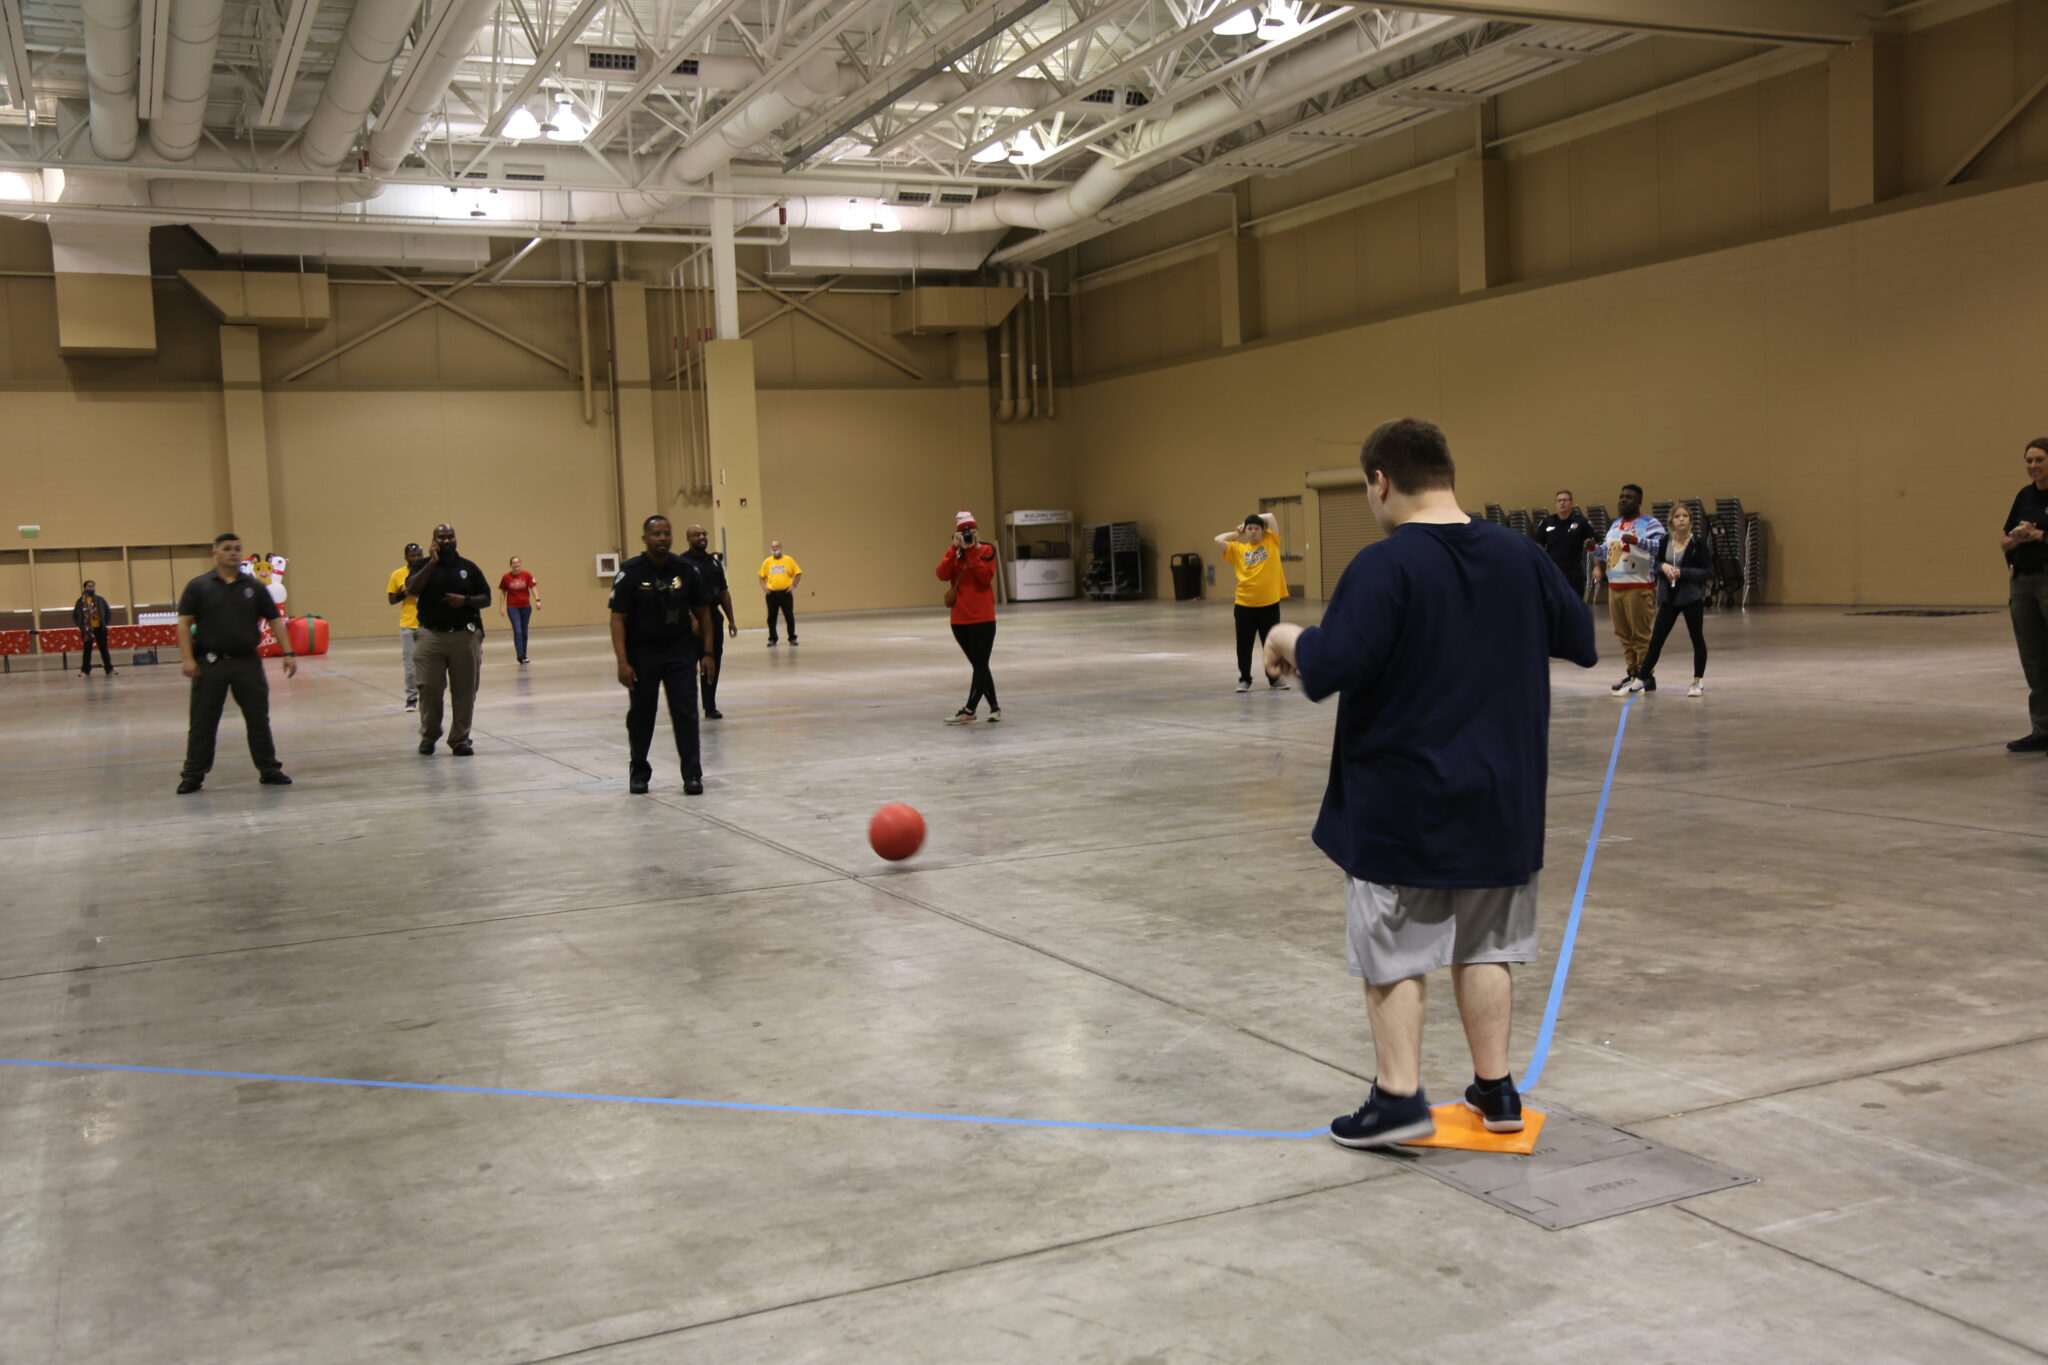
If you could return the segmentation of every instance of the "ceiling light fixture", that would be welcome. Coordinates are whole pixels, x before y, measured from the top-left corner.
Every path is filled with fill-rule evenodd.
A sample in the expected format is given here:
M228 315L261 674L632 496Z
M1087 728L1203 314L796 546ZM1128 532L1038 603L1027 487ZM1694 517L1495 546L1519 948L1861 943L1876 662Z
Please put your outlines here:
M580 142L588 135L589 127L577 114L571 98L566 92L559 92L557 96L550 123L541 126L547 140L567 143Z
M868 231L873 221L869 210L862 200L848 197L839 227L841 231L850 232Z
M1216 26L1212 31L1219 36L1248 36L1258 31L1259 21L1257 10L1248 9L1232 15Z
M518 142L529 140L542 136L543 127L527 104L517 105L504 123L501 135L508 140Z
M1045 159L1050 152L1039 139L1035 129L1027 128L1019 133L1012 141L1011 148L1007 159L1015 165L1032 166Z
M1269 43L1286 40L1304 31L1307 26L1303 19L1300 5L1294 0L1271 0L1263 7L1257 28L1258 42Z

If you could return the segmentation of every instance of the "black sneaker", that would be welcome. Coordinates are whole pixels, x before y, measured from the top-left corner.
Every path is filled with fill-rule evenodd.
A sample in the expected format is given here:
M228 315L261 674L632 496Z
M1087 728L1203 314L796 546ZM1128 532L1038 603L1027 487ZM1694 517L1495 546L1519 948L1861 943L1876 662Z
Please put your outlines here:
M644 795L649 791L650 776L636 774L631 777L629 784L629 793L636 795Z
M2007 743L2006 747L2008 751L2018 753L2044 751L2048 751L2048 734L2032 734Z
M292 785L292 779L282 771L263 772L258 781L264 785Z
M1375 1083L1365 1103L1353 1114L1338 1117L1330 1123L1329 1133L1333 1142L1349 1148L1368 1149L1392 1145L1432 1136L1437 1129L1424 1093L1420 1090L1410 1097L1382 1096Z
M1505 1078L1491 1091L1483 1090L1477 1082L1468 1086L1464 1098L1465 1107L1474 1114L1480 1116L1486 1131L1498 1133L1519 1132L1524 1128L1521 1100L1511 1076Z
M712 720L718 720L723 719L722 712L714 708L707 708L703 714L705 719Z
M181 795L190 794L200 791L203 785L203 778L182 778L176 790L177 794Z
M435 751L436 741L431 739L421 741L418 747L418 752L422 755L432 755Z
M701 778L686 778L684 782L684 793L693 796L704 794L704 784Z
M1639 680L1642 684L1642 691L1647 692L1654 692L1658 688L1653 674L1646 672L1641 674Z
M452 756L461 757L472 757L474 752L472 745L467 741L451 746L450 752Z

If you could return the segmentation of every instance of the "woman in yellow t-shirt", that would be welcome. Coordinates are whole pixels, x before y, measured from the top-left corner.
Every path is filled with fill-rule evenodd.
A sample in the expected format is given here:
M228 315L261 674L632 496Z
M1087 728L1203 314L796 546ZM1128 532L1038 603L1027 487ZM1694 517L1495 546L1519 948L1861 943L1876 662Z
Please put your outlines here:
M1234 612L1238 671L1237 693L1248 693L1252 687L1251 661L1254 639L1262 646L1269 632L1280 620L1280 603L1289 595L1282 560L1282 547L1272 513L1249 515L1237 529L1214 537L1237 576ZM1270 690L1288 690L1288 685L1279 678L1268 678Z

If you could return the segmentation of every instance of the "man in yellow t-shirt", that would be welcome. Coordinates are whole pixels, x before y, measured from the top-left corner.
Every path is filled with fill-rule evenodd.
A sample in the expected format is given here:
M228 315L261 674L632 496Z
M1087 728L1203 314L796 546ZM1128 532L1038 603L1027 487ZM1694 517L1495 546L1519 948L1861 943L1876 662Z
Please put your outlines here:
M387 583L388 602L401 608L399 625L405 694L405 712L417 712L418 696L414 658L419 628L417 599L407 596L404 590L410 577L425 560L420 544L412 543L404 547L405 566L392 571Z
M1214 537L1237 577L1234 611L1239 677L1236 692L1247 693L1252 689L1251 660L1254 639L1263 647L1267 634L1280 620L1280 604L1288 595L1280 540L1272 513L1249 515L1237 529ZM1277 676L1268 679L1270 690L1288 690L1288 685Z
M758 574L766 595L768 619L768 648L777 646L777 611L781 612L786 623L790 643L794 648L798 643L794 625L793 606L794 591L803 573L796 561L783 553L782 543L778 540L770 542L770 555L762 561Z

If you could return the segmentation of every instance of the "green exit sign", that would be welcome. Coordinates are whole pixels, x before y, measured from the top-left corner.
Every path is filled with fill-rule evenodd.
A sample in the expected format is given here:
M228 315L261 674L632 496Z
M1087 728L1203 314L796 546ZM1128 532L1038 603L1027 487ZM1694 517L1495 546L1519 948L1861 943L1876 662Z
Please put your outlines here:
M17 528L22 539L35 539L39 537L40 531L40 525L22 525Z

